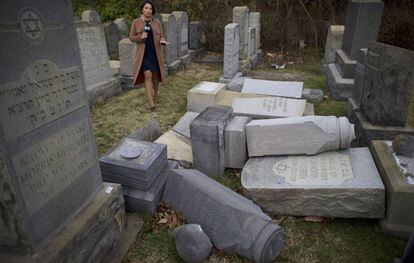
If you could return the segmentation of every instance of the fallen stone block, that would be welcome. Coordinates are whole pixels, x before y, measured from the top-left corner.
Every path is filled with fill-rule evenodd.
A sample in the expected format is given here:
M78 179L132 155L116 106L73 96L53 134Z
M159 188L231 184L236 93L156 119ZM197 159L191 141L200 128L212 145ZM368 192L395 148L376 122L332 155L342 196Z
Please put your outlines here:
M247 151L246 136L245 125L250 121L250 117L242 116L235 116L229 123L226 127L224 132L225 140L225 166L229 168L233 168L242 169L247 160Z
M210 240L199 224L187 224L174 229L174 235L175 241L177 254L186 262L192 262L199 263L204 262L207 258L211 252L212 248L212 244Z

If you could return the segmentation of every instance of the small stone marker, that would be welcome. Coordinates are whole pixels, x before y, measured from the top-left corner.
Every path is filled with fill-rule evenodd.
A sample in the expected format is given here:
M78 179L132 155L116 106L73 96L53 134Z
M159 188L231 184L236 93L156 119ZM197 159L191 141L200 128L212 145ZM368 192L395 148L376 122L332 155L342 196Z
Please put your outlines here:
M196 117L190 125L191 141L194 164L195 168L210 176L222 176L225 170L224 137L224 129L232 117L233 113L231 107L219 106L214 107L208 107Z
M242 61L243 60L248 58L248 42L249 36L248 32L249 22L249 10L247 6L237 6L233 8L233 23L235 23L239 24L240 28L240 35L239 42L240 50L239 57Z
M272 214L285 214L301 216L316 216L350 218L384 218L385 189L368 148L352 148L336 152L328 152L312 156L292 156L270 157L251 158L243 168L241 180L242 184L254 202Z
M175 229L173 233L174 233L177 254L186 262L200 262L200 263L205 261L211 252L212 248L212 244L210 240L199 224L186 224Z
M334 63L335 61L336 51L340 49L342 44L344 31L345 27L342 25L330 25L328 29L328 30L325 47L324 59L324 63L329 64Z
M225 129L224 134L225 140L225 167L232 168L242 169L247 160L247 155L246 134L245 125L250 121L250 117L242 116L235 116L228 124Z
M167 181L163 197L163 201L167 202L176 210L182 213L186 219L188 223L193 223L200 224L213 244L217 248L231 253L235 253L258 262L273 262L280 253L284 245L283 236L283 230L277 225L273 223L270 217L263 213L261 209L250 200L234 192L197 170L187 169L173 169Z
M163 144L167 146L167 158L171 160L184 161L188 163L193 163L193 159L191 143L190 139L183 136L172 130L169 130L158 138L155 143Z
M239 67L238 67L240 43L239 44L240 32L240 25L235 23L231 23L225 26L224 41L224 46L223 69L223 75L220 79L220 83L221 82L225 83L229 81L235 76L238 71Z
M174 125L172 129L176 132L188 138L191 138L190 131L190 123L201 113L195 112L186 112L183 117L181 117L179 121Z
M145 213L154 214L156 210L157 204L161 201L162 195L165 185L167 179L171 169L176 169L179 163L172 161L168 161L167 165L163 169L160 173L158 178L149 189L145 191L136 189L126 186L122 186L125 202L125 207L126 211L137 213Z
M324 116L307 116L305 117L297 117L261 120L253 120L246 125L247 140L247 144L250 157L276 155L306 154L310 155L326 151L341 149L347 148L351 146L351 142L355 137L354 127L349 122L346 117Z
M129 38L123 38L119 43L119 49L120 71L120 76L119 76L121 87L122 88L124 89L133 87L134 75L134 59L136 51L136 43L132 42L131 42Z
M305 88L302 92L302 99L306 99L308 101L306 102L315 103L319 103L323 101L324 95L323 91L320 89L309 89Z
M201 44L202 34L202 22L200 21L191 21L189 24L189 49L196 50L202 48L202 42Z
M300 98L302 97L303 86L303 82L279 81L260 80L258 79L245 78L243 86L241 93L252 93L256 94L277 96L281 97Z
M118 29L118 26L113 22L107 22L103 24L103 28L104 28L106 42L107 52L111 60L112 59L119 59L119 48L118 46L119 42L122 38L122 37Z
M233 111L236 115L242 115L249 116L253 118L264 118L285 117L289 117L302 116L304 112L306 105L306 100L301 100L284 98L280 97L274 97L270 98L235 98L232 103Z
M194 112L201 112L209 106L214 106L216 99L218 93L225 88L225 84L221 83L210 82L202 81L193 88L187 92L187 110Z
M167 160L167 147L164 145L143 141L139 141L132 138L124 138L115 148L104 155L100 160L101 173L104 181L115 182L134 189L146 191L150 189L151 185L157 180L162 170L166 166ZM125 158L125 153L129 153L132 152L139 152L136 158Z
M102 23L101 18L98 12L94 10L85 10L81 15L81 17L82 21L86 22L92 25L98 25Z
M114 22L118 29L118 31L123 39L124 38L128 38L129 36L130 31L129 28L129 22L124 18L118 18L114 20Z

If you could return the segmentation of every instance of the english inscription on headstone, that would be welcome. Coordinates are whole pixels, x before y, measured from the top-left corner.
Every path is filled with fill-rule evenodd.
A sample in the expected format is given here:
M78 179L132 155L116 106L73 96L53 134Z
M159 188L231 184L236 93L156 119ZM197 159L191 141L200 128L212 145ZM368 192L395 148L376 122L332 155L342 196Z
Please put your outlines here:
M0 204L7 204L2 210L0 245L5 251L33 252L38 250L60 230L67 223L67 219L73 216L101 189L102 185L88 107L75 28L72 20L73 11L66 1L43 1L35 4L31 1L20 1L11 5L9 0L0 4L0 9L5 10L7 5L13 6L0 17L0 37L4 48L0 49L1 64L0 81L0 99L1 103L0 128L1 132L0 161L1 170L0 179L4 187L0 199Z

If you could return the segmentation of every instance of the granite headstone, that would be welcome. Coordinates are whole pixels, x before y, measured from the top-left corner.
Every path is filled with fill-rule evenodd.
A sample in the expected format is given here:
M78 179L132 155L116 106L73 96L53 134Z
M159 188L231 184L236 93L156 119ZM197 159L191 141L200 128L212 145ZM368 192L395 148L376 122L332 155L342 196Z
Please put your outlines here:
M165 61L167 68L168 74L172 74L178 71L181 63L177 56L177 49L178 51L177 42L177 26L176 19L175 15L171 14L161 14L164 33L164 35L169 44L164 47Z
M250 117L242 116L235 116L228 124L225 128L224 132L225 150L225 167L232 168L242 169L247 160L247 153L246 134L245 125L250 121Z
M116 60L114 59L119 59L119 45L118 47L119 42L122 38L122 37L118 29L118 26L113 22L107 22L103 24L103 26L105 35L107 51L110 58L111 59Z
M233 8L233 21L231 22L239 24L240 28L240 34L239 43L240 51L239 56L240 60L243 60L248 58L248 44L249 36L248 32L249 22L249 10L247 6L237 6Z
M239 40L240 36L240 28L239 24L233 23L229 23L231 24L226 25L224 35L224 46L223 69L223 75L220 79L220 82L227 82L233 78L234 78L239 69L238 66L239 56L240 44Z

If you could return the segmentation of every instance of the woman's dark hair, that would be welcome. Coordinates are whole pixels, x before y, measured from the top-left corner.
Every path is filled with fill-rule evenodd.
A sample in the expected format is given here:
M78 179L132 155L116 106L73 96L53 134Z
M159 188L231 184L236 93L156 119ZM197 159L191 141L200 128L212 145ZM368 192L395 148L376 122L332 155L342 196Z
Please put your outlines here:
M146 4L150 4L152 8L152 15L155 15L156 14L156 10L154 5L152 1L146 0L144 1L142 1L139 5L140 10L142 13L142 10Z

